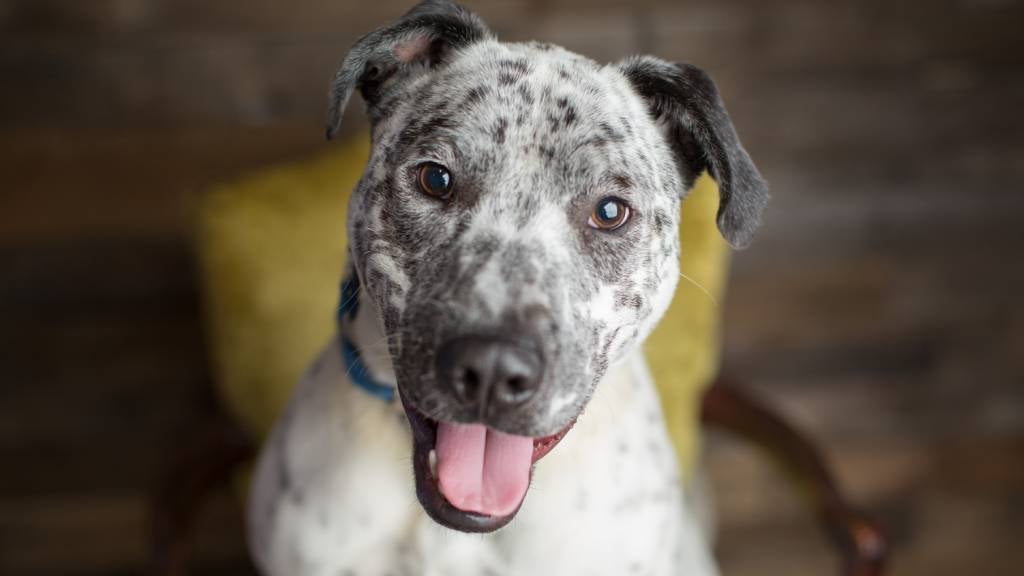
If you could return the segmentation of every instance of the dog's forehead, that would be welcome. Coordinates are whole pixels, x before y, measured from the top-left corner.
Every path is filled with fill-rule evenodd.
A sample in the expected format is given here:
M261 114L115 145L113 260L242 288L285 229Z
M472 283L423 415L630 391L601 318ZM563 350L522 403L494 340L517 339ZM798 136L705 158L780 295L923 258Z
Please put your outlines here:
M624 76L614 69L558 47L534 43L510 44L495 42L482 42L465 50L439 76L433 89L459 103L453 112L469 124L487 123L493 116L504 115L510 126L529 126L531 130L519 132L534 135L546 134L557 139L570 140L573 134L594 134L595 130L602 132L604 137L620 141L633 134L638 124L649 123L646 109L639 97L631 90Z
M507 43L489 41L475 44L460 51L449 66L440 71L440 76L450 84L438 87L449 95L454 92L471 93L475 96L492 93L499 104L531 107L539 101L569 100L577 105L588 107L591 112L631 112L625 108L630 100L639 103L639 98L632 93L624 76L615 69L600 64L586 57L553 45L534 43Z

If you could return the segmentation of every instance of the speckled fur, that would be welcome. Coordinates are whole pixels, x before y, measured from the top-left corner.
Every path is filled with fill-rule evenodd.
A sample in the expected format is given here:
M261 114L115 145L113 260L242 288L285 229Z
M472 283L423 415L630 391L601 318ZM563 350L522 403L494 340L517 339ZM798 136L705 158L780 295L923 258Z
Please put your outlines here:
M353 194L349 212L350 264L362 283L360 314L344 331L362 348L376 379L397 384L418 410L439 421L472 421L476 416L434 382L435 352L443 341L472 331L534 334L546 360L542 388L523 406L487 415L487 425L513 434L538 436L554 433L579 416L577 428L536 468L534 486L514 523L489 536L468 536L436 527L416 505L409 464L409 437L402 413L350 387L332 342L306 376L264 452L257 472L250 513L251 543L258 564L267 575L530 574L713 574L706 543L680 496L681 485L653 387L638 348L670 303L679 275L678 213L682 194L704 168L712 172L723 191L718 226L736 246L748 242L766 198L766 187L739 143L709 78L697 69L644 56L605 66L552 45L499 43L474 16L447 2L426 2L393 25L364 37L346 58L332 87L330 136L353 90L360 89L372 122L373 149L364 175ZM453 199L441 202L416 190L415 167L427 160L445 165L454 177ZM596 202L607 195L626 199L633 217L620 230L599 232L586 224Z

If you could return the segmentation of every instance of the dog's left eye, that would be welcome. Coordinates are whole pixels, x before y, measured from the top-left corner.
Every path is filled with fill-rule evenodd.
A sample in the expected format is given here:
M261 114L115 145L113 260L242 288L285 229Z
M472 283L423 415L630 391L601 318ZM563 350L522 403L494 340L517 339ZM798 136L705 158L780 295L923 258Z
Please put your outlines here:
M446 199L450 196L452 189L452 178L448 169L441 165L433 162L426 162L418 166L417 177L417 182L419 189L425 194L440 199Z
M624 200L614 197L607 197L598 201L588 221L588 225L595 229L609 231L617 229L624 225L628 220L630 216L631 210L629 206Z

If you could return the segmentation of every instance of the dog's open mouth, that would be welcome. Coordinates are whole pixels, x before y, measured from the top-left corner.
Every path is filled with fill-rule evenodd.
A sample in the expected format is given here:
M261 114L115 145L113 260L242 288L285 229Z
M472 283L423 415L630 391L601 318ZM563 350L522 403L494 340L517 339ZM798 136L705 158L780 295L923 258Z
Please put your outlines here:
M554 435L534 438L506 434L479 424L464 424L437 422L426 417L407 402L403 395L402 403L410 423L413 437L413 458L417 495L426 512L437 522L452 529L468 532L491 532L505 525L515 516L523 502L530 483L533 465L553 449L572 427L574 421Z

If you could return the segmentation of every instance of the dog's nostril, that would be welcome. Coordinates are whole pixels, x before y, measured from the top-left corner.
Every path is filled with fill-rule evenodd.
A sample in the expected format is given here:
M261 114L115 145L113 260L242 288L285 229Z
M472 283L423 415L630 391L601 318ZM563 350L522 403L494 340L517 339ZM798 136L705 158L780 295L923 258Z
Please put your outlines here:
M523 376L512 376L496 383L496 388L494 392L498 399L504 402L511 404L519 403L529 398L535 389L530 378Z
M477 372L473 369L461 368L457 370L456 382L463 395L467 397L475 397L476 392L480 385L480 378Z
M513 392L518 393L522 392L528 388L527 383L525 378L516 376L511 378L507 381L509 389Z

